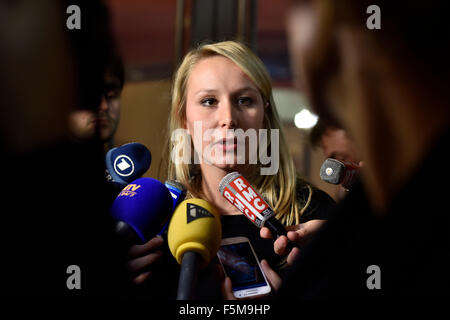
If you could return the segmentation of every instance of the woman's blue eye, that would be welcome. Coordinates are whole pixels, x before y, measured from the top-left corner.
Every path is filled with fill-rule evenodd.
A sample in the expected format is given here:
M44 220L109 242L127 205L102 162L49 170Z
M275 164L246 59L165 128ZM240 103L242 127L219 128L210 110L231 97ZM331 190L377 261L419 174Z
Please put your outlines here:
M211 106L215 104L216 103L216 99L212 98L207 98L202 100L201 99L201 104L205 106Z
M238 104L242 106L249 106L251 105L253 101L252 98L248 97L242 97L238 99Z

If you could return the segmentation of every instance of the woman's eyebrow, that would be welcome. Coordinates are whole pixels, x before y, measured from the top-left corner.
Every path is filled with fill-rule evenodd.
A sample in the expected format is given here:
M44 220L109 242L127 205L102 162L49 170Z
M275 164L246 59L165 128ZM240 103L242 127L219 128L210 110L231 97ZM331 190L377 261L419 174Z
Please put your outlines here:
M202 89L198 90L198 91L194 93L194 96L201 95L199 94L203 94L207 93L205 94L214 93L218 91L215 89Z
M255 88L250 86L246 86L241 88L240 88L234 91L233 93L238 94L243 92L250 91L258 93L259 91Z
M244 86L246 87L239 88L235 90L232 91L232 94L238 94L243 92L250 91L258 93L259 92L256 88L249 86ZM194 93L195 96L202 94L215 93L219 91L215 89L201 89Z

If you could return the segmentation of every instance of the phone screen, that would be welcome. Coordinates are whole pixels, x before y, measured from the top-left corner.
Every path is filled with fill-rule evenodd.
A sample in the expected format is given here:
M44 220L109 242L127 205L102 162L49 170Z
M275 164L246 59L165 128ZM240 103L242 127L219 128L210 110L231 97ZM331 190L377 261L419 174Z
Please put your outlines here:
M218 252L219 257L227 275L231 279L232 283L233 291L259 287L267 285L261 270L250 246L250 242L242 242L238 243L228 244L221 246Z

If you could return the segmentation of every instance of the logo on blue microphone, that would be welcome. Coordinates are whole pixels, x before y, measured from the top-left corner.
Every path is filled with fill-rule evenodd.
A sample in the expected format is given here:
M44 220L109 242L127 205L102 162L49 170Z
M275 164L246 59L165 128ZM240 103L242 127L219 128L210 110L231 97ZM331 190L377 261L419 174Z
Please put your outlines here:
M134 171L134 164L130 157L129 157L125 155L120 155L115 159L114 164L114 169L117 174L123 177L126 177L132 175Z
M141 185L133 184L129 184L119 193L118 197L125 196L132 197L136 195L138 193L135 191L141 187Z

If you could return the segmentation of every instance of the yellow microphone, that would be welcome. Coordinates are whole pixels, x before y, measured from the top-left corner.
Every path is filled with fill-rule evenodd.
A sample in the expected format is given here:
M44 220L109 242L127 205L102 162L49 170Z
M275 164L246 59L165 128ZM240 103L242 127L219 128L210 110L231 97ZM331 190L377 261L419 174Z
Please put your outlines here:
M177 300L188 300L194 298L198 269L207 265L215 256L220 246L222 235L222 231L220 217L213 206L206 201L201 199L189 199L180 203L177 207L170 221L168 232L168 244L172 254L181 266L178 288Z

